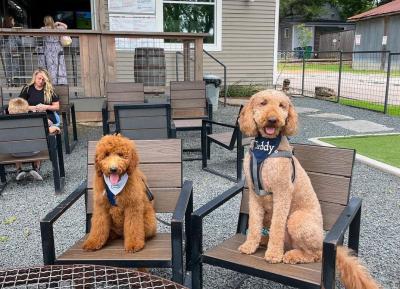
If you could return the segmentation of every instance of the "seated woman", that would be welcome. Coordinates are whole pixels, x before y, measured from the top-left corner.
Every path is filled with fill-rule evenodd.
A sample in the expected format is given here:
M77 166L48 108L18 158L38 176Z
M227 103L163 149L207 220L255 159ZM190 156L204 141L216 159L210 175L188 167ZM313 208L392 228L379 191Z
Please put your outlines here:
M45 69L40 68L34 71L31 82L23 87L19 97L20 97L28 101L29 107L29 111L36 112L46 112L48 118L51 122L53 126L60 126L60 118L57 112L60 108L58 96L55 94L54 89L51 83L48 73ZM29 173L34 179L39 180L43 180L39 173L40 165L40 161L33 162L33 169ZM19 177L19 174L17 174L17 180L23 178L24 176ZM22 175L22 170L20 167Z

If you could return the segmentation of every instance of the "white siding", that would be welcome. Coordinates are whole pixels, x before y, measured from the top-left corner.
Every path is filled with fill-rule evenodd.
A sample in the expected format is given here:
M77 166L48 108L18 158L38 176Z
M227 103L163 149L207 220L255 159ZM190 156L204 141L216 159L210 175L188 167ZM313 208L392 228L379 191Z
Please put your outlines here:
M236 82L245 83L258 83L271 86L273 77L273 59L275 24L275 10L276 0L258 0L253 2L241 0L223 0L222 5L222 51L218 52L209 52L214 56L224 63L228 69L228 83L231 84ZM133 80L133 53L117 51L117 80ZM223 69L208 56L204 54L204 73L209 73L216 74L223 77ZM175 78L175 53L166 53L167 61L167 81ZM105 6L107 12L107 4L108 0L104 0ZM106 26L108 29L108 12L106 18L107 19ZM180 56L180 64L183 60Z

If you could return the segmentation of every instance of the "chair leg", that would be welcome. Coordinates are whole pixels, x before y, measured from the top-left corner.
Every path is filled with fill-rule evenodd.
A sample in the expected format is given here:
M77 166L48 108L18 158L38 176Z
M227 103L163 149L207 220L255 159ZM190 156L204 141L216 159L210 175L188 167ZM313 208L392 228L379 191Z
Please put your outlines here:
M77 141L77 132L76 119L75 108L73 104L71 107L71 114L73 130L73 140L76 141Z
M1 179L0 188L0 197L2 193L2 192L5 188L7 184L6 180L6 176L5 169L4 165L0 165L0 181Z
M211 142L207 137L207 150L206 148L207 154L207 159L210 160L210 152Z
M66 112L62 112L63 131L64 141L65 146L66 154L70 154L71 152L70 144L69 141L69 137L68 124Z
M58 135L56 135L57 149L58 161L59 165L60 175L61 177L65 177L65 173L64 162L63 156L62 145L61 137L58 133Z
M56 142L55 137L50 135L49 138L50 149L49 150L50 158L52 163L53 173L54 182L55 190L56 194L61 192L61 181L59 167L58 161L57 154Z
M202 168L206 168L207 166L207 142L208 138L204 130L202 130L201 142L202 160Z

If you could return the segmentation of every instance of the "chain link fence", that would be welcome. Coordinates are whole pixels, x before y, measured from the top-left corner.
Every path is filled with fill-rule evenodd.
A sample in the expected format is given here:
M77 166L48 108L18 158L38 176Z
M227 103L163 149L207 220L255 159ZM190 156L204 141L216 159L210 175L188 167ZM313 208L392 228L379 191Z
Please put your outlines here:
M300 95L337 102L346 105L382 112L386 114L400 116L400 53L392 53L388 51L368 51L352 52L332 51L314 52L292 51L281 51L278 55L278 69L277 86L281 87L285 79L290 80L290 95Z

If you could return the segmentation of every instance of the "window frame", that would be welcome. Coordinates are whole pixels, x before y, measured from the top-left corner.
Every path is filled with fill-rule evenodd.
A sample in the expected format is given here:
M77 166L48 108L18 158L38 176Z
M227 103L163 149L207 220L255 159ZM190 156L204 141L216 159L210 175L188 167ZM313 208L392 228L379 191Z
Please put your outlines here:
M215 38L214 36L215 41L213 44L205 43L203 44L203 48L208 51L222 51L222 0L214 0L214 2L210 2L198 1L199 2L180 0L182 1L172 0L161 0L161 9L159 9L160 13L159 13L161 17L157 16L157 25L160 25L159 21L161 21L161 25L164 30L164 3L174 4L210 5L214 5L214 17L217 19L214 19L214 32ZM179 51L183 49L183 46L180 42L175 44L169 44L168 50L173 50L171 51L177 50Z

